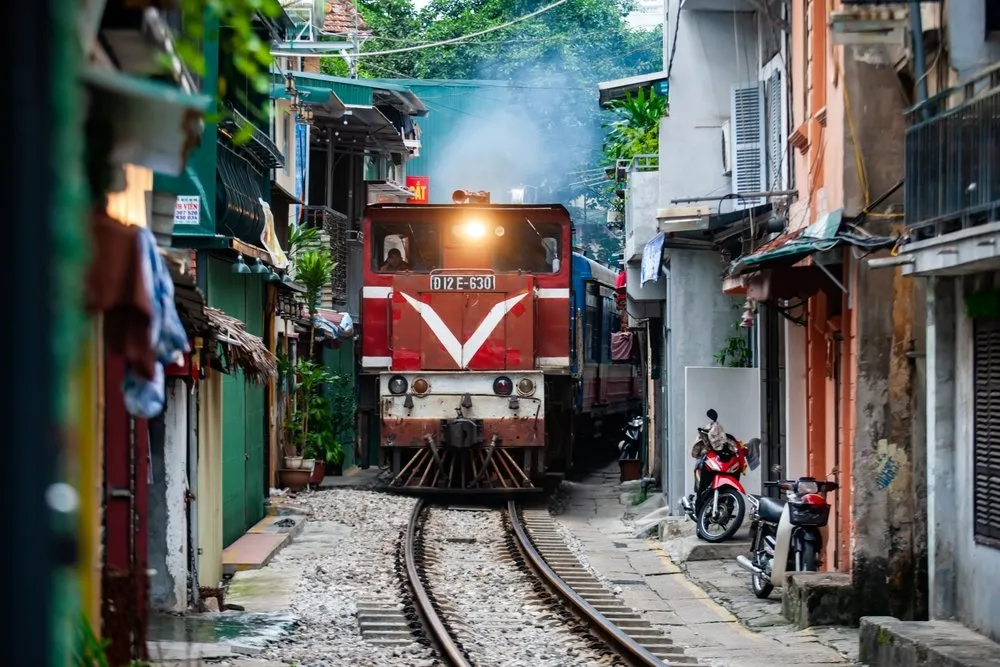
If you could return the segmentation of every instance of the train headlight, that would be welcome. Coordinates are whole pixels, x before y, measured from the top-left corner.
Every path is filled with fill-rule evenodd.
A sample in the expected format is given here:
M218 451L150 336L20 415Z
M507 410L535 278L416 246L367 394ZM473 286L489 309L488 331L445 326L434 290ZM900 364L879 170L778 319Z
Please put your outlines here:
M397 375L389 379L388 388L391 394L400 395L406 392L408 385L407 381L403 376Z
M429 391L429 384L427 380L423 378L419 378L414 381L412 386L413 392L418 395L423 395Z
M517 390L520 395L525 396L531 396L535 391L535 382L529 378L522 378L517 385Z
M496 394L502 396L509 396L513 390L513 382L509 377L501 376L496 378L493 384L493 389Z

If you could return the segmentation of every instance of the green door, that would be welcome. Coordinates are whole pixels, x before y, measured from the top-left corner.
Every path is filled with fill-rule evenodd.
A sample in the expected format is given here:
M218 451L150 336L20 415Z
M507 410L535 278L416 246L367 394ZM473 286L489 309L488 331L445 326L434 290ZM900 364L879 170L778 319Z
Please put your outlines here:
M222 466L223 540L226 547L238 539L263 516L264 487L264 444L265 394L264 389L246 382L242 373L235 370L223 378ZM250 333L261 335L263 328L263 282L256 274L233 274L229 263L210 257L208 261L208 298L209 304L242 321Z
M244 444L246 454L244 476L245 512L245 523L247 529L262 519L264 515L265 487L266 391L264 386L244 382L245 394L245 431ZM244 321L248 332L259 337L264 337L264 282L257 276L251 273L250 276L236 275L237 278L247 278L245 291L246 315Z

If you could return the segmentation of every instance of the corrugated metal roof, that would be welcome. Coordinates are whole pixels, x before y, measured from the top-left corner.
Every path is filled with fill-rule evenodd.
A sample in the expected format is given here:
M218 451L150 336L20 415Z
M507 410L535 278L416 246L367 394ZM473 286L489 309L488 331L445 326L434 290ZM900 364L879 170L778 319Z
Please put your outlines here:
M400 79L396 80L376 79L377 84L394 84L404 86L417 94L428 110L428 115L417 120L421 130L421 147L419 157L412 158L407 162L406 173L412 176L425 176L431 178L429 186L430 204L450 204L452 190L469 184L443 184L434 181L435 164L450 148L450 139L458 128L469 120L480 118L486 123L492 111L510 103L516 86L514 82L491 80L454 80L444 79L422 80Z

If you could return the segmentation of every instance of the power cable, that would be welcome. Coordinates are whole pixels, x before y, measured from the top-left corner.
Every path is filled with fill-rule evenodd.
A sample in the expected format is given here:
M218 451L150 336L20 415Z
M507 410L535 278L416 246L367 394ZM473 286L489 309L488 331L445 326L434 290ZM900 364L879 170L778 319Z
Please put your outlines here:
M351 57L364 56L377 56L398 54L464 42L469 39L504 29L516 24L540 15L568 2L568 0L557 0L552 3L527 14L498 25L465 35L445 40L395 49L367 52L354 53Z

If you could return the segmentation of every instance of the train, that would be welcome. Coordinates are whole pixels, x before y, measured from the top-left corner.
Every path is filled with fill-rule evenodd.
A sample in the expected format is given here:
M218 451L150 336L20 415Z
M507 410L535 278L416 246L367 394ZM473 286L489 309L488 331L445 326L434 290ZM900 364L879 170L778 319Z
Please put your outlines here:
M365 211L360 328L359 419L363 437L376 440L382 464L390 469L389 489L406 492L517 494L535 492L607 456L627 418L642 409L640 380L635 363L611 363L611 335L623 325L615 300L616 273L572 249L573 225L568 209L559 204L493 204L486 193L457 192L452 205L372 204Z

